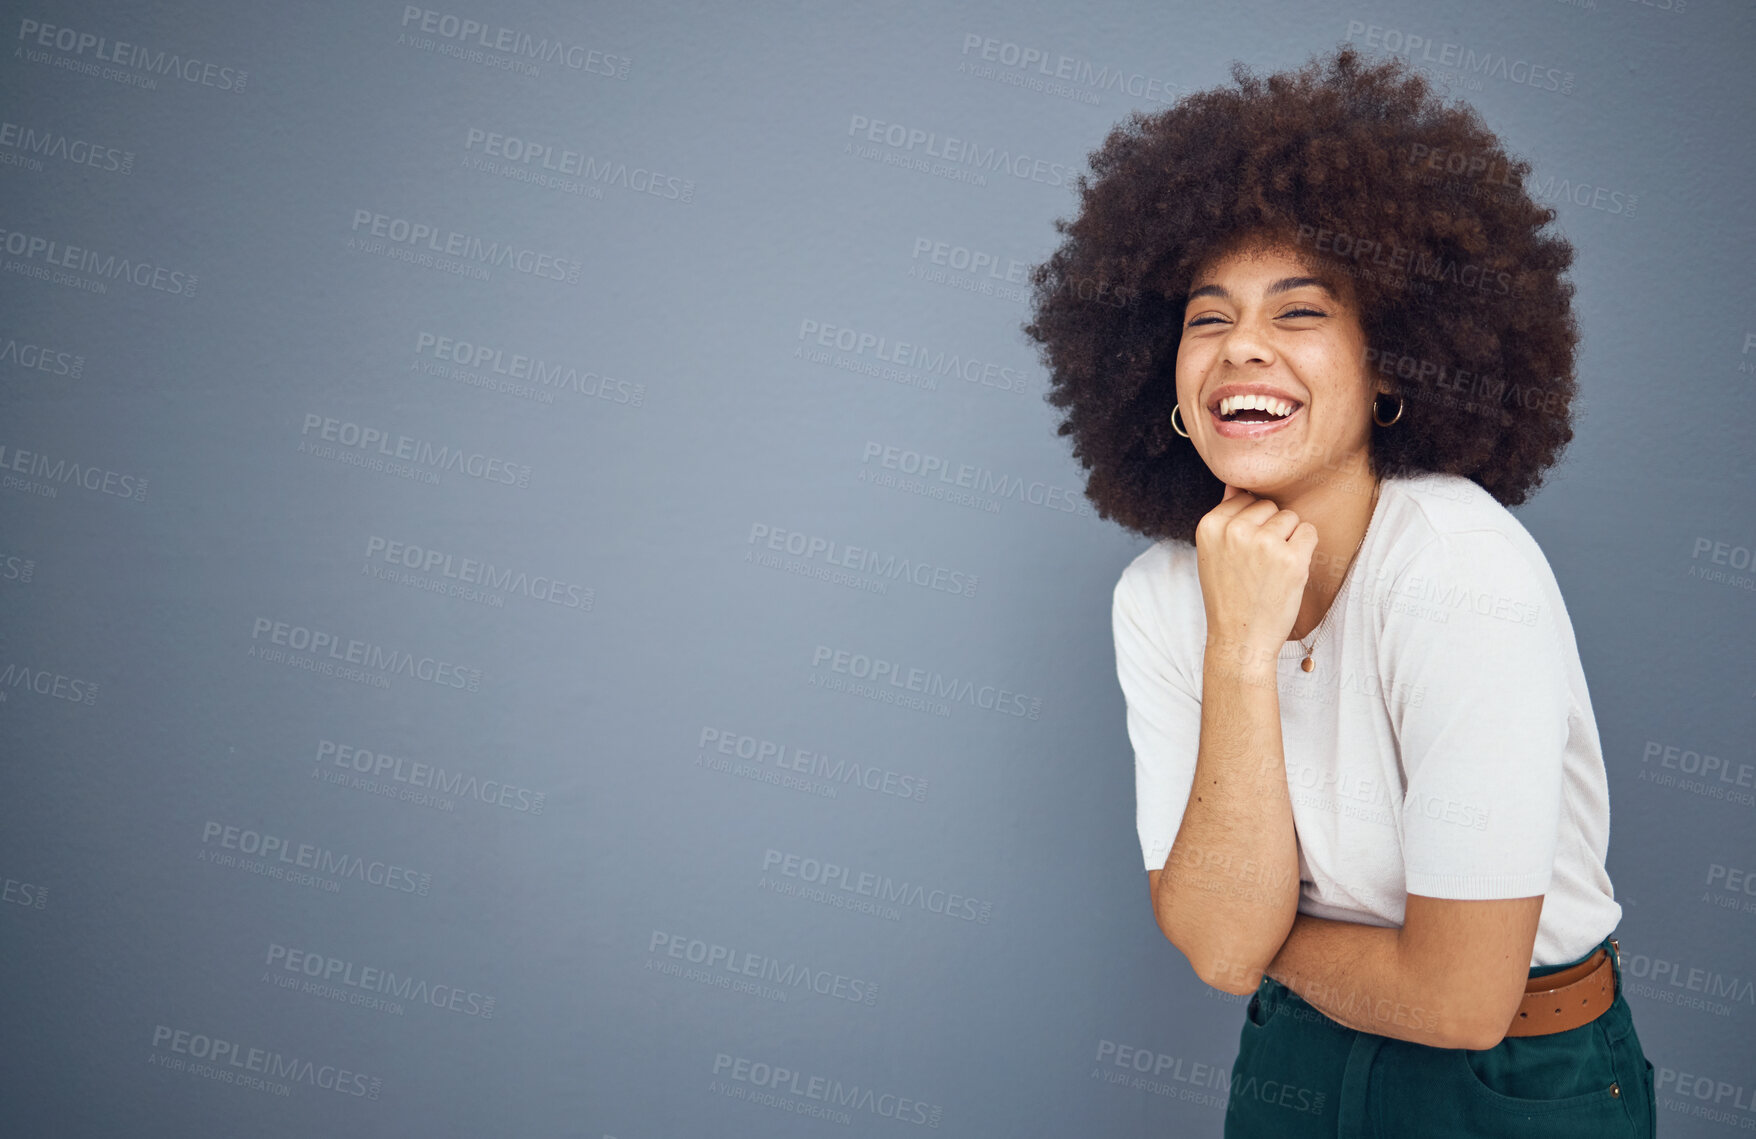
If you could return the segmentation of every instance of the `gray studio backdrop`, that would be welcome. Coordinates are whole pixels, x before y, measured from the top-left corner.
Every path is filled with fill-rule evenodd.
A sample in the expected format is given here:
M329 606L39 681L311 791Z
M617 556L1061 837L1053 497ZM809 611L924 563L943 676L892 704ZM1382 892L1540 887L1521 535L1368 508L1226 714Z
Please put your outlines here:
M1611 848L1632 1006L1655 1064L1666 1135L1756 1128L1756 757L1752 753L1752 387L1750 6L1737 0L1227 5L364 3L27 3L7 4L0 72L0 775L0 1128L13 1135L837 1136L1218 1135L1244 1002L1204 987L1152 924L1134 830L1132 763L1109 633L1110 587L1144 542L1094 517L1026 337L1026 277L1076 203L1071 181L1114 121L1225 81L1232 58L1273 71L1344 42L1415 59L1534 162L1538 188L1577 247L1585 418L1563 466L1519 516L1542 543L1566 595L1602 728L1614 810Z

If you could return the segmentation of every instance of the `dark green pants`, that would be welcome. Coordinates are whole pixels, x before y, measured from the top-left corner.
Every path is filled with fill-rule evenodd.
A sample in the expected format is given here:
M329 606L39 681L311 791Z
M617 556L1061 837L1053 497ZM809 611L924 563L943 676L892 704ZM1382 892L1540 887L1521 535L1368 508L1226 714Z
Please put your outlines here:
M1296 1139L1307 1136L1331 1139L1390 1139L1473 1136L1501 1139L1651 1139L1657 1125L1652 1066L1643 1053L1617 970L1615 1003L1593 1022L1560 1033L1508 1038L1486 1050L1442 1049L1355 1030L1335 1022L1279 982L1266 977L1247 1007L1224 1126L1225 1139ZM1531 969L1534 977L1566 968L1570 963Z

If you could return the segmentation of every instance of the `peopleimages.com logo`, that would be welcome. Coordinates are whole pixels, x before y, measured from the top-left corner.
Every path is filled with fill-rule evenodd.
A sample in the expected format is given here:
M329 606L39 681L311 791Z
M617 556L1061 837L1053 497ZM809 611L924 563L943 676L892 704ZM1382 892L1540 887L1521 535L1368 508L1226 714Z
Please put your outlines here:
M229 1083L246 1083L252 1080L302 1084L350 1096L378 1099L383 1085L382 1079L341 1066L287 1055L272 1049L251 1047L217 1036L159 1024L153 1028L151 1061L168 1067L201 1062L213 1069L202 1073ZM165 1063L174 1059L177 1065Z

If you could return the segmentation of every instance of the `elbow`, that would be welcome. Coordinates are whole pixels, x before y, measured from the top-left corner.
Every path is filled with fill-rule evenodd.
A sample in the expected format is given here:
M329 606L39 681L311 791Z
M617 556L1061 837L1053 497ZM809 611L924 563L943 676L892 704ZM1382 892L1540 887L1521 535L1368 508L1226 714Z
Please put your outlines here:
M1245 996L1253 994L1261 984L1265 974L1266 963L1235 952L1199 960L1190 958L1198 977L1209 986L1232 995Z
M1253 994L1261 984L1265 973L1260 968L1229 964L1221 960L1206 970L1198 969L1197 974L1203 982L1211 987L1232 995L1245 996Z
M1497 1046L1505 1037L1504 1030L1481 1035L1472 1043L1465 1046L1469 1050L1487 1050Z
M1174 913L1174 906L1156 890L1153 897L1154 916L1161 933L1187 960L1199 979L1208 986L1233 995L1250 995L1260 986L1269 962L1285 940L1286 928L1258 943L1241 939L1246 935L1242 930L1220 931L1205 916ZM1290 928L1290 914L1285 927Z
M1507 1026L1503 1025L1498 1028L1487 1028L1477 1024L1458 1025L1440 1046L1471 1051L1487 1050L1496 1046L1505 1038Z
M1264 974L1261 967L1247 964L1241 960L1206 956L1202 949L1179 938L1162 918L1158 923L1162 934L1187 960L1199 979L1208 986L1233 995L1250 995L1258 987Z
M1435 1043L1439 1047L1475 1051L1488 1050L1498 1045L1506 1036L1514 1014L1509 1014L1503 1017L1496 1015L1499 1005L1478 1000L1467 1004L1453 1002L1449 1015L1434 1027L1439 1038Z
M1496 993L1457 993L1444 1007L1449 1011L1440 1027L1447 1042L1439 1046L1474 1051L1483 1051L1494 1048L1504 1040L1517 1018L1524 993L1522 983L1515 987Z

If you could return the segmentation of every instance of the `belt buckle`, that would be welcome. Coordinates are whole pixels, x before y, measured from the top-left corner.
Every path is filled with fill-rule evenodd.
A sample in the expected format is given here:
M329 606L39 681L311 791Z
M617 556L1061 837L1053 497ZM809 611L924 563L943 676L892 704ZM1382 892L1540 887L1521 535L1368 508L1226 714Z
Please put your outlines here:
M1618 940L1614 937L1610 937L1609 940L1613 950L1614 950L1617 969L1619 973L1622 967Z

